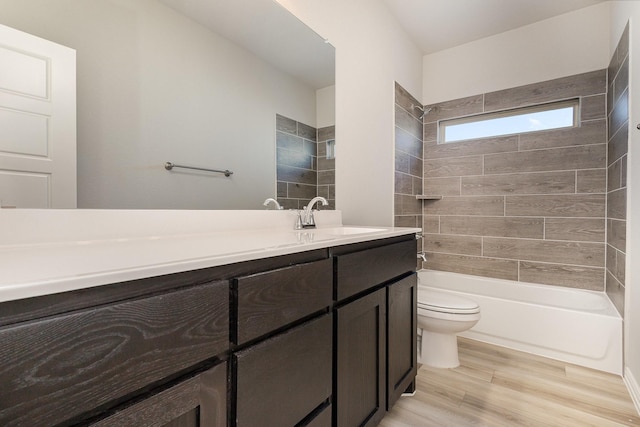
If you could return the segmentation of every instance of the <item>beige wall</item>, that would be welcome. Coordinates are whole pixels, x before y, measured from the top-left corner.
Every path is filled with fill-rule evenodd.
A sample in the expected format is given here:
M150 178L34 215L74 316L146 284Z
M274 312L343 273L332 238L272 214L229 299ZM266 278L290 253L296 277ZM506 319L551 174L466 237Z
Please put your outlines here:
M609 3L604 3L575 11L450 49L424 56L423 61L423 84L422 101L427 104L460 98L480 93L484 93L586 72L607 67L609 59L609 38L608 29Z

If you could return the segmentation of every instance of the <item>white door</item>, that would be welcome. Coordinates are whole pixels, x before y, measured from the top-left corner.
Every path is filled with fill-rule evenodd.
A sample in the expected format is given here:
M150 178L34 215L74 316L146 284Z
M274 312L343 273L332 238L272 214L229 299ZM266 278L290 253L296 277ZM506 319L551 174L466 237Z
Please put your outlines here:
M0 207L35 208L73 208L77 207L76 158L76 55L74 50L0 24Z

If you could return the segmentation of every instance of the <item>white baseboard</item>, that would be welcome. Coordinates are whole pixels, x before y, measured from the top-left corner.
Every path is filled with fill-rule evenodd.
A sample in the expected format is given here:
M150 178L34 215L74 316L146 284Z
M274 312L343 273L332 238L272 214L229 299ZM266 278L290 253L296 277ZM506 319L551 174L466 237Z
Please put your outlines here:
M624 376L623 378L629 392L632 400L635 406L637 412L640 414L640 386L633 375L631 371L627 367L625 370Z

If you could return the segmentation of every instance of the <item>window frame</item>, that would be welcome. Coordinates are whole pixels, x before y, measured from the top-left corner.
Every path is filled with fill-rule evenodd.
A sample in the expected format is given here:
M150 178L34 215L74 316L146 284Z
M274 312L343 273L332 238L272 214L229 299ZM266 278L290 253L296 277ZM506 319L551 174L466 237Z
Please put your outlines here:
M572 98L559 101L500 110L442 120L438 121L438 133L437 144L450 144L471 141L481 139L495 138L500 137L561 129L575 128L580 126L580 98ZM563 109L563 108L573 107L573 124L570 126L565 126L547 129L531 130L506 134L483 136L452 141L446 141L446 127L463 124L483 121L540 112Z

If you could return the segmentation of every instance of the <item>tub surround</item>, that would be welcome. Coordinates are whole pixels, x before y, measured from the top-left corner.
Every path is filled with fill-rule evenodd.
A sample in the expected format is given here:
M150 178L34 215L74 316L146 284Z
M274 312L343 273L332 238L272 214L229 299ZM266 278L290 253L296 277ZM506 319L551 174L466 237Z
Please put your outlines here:
M629 114L629 25L627 24L610 62L608 70L608 91L607 114L609 126L608 138L607 221L606 276L606 291L619 312L624 316L626 276L625 278L626 253L627 168Z
M424 118L424 172L423 193L443 196L441 200L423 200L424 249L428 259L423 268L510 280L603 291L605 274L605 232L607 167L606 122L607 69L425 106L427 113ZM576 97L580 101L579 127L527 133L443 144L438 143L438 124L440 120L514 108Z
M296 211L166 211L124 210L27 210L0 209L0 268L3 272L0 282L0 302L173 273L288 254L409 234L419 232L418 228L366 227L360 233L357 227L342 228L341 211L320 211L315 214L317 228L300 231L292 230L296 217Z

